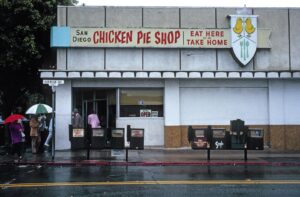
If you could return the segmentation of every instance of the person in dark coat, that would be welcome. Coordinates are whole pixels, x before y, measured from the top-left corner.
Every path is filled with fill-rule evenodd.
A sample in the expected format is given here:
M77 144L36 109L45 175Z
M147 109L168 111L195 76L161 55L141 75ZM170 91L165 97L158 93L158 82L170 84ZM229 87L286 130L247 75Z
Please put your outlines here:
M78 111L79 110L75 108L72 114L72 124L73 128L83 128L83 121L81 116Z

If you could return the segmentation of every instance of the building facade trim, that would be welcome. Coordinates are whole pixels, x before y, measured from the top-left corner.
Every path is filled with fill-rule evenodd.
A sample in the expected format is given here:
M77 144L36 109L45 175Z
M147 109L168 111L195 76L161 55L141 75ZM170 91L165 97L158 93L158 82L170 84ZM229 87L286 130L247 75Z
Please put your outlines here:
M82 78L80 79L87 78L157 78L165 79L174 78L201 78L210 79L221 78L226 79L226 78L230 79L235 78L255 78L278 79L295 79L293 78L300 79L300 71L269 71L271 72L265 71L197 71L199 72L193 71L141 71L100 71L102 72L96 71L72 71L64 70L66 71L58 70L40 70L40 77L44 79L51 78L58 78L67 79Z

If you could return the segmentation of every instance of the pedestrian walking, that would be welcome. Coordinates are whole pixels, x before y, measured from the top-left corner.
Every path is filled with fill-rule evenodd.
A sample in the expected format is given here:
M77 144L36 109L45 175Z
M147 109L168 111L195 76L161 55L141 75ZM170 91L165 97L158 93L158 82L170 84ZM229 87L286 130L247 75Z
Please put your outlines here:
M49 143L52 138L53 126L53 119L51 118L49 123L48 132L49 130L47 138L44 144L44 146L48 148L49 147Z
M43 153L44 151L44 146L43 146L46 140L48 134L47 133L47 128L48 130L46 123L46 116L44 114L40 114L42 115L38 117L39 125L39 127L38 131L40 135L41 139L40 146L38 150L39 153Z
M10 136L11 136L12 152L13 156L16 152L20 161L22 158L22 133L24 130L24 129L20 123L19 123L17 119L16 121L12 122L9 126Z
M72 124L73 128L83 128L83 121L81 115L79 113L77 108L75 108L72 114Z
M38 120L36 116L33 116L30 121L29 123L30 127L31 144L32 148L32 153L35 154L37 153L40 146L41 139L40 134L38 130L39 130L39 124Z
M21 131L22 129L21 134L22 137L21 142L21 150L22 154L25 153L26 149L26 140L25 129L23 123L21 119L19 119L18 122L19 125L20 123L21 127Z

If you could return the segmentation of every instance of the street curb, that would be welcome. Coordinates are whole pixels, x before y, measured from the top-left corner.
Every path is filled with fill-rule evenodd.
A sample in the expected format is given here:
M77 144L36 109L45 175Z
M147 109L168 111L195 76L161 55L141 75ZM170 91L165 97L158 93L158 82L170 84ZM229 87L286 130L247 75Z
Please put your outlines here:
M300 162L246 162L248 161L242 162L238 161L226 162L213 162L209 161L199 162L146 162L148 161L142 162L109 162L94 160L83 160L81 161L46 161L36 162L28 161L13 162L15 161L7 162L1 162L0 164L1 166L6 165L34 165L57 166L279 166L277 167L284 166L300 166Z

